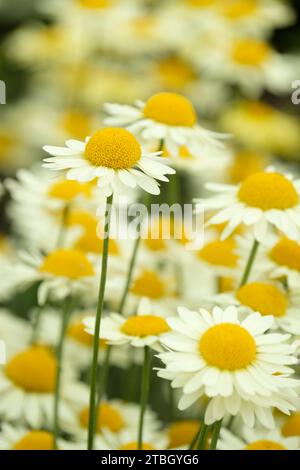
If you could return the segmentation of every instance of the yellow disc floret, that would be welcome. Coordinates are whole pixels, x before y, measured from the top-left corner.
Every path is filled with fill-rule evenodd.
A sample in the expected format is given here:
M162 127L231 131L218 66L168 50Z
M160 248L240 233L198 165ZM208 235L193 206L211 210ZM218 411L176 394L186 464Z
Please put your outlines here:
M256 344L253 338L246 329L236 324L224 323L209 328L203 335L199 343L199 350L202 356L209 365L224 370L231 370L229 371L239 370L247 367L255 360L256 354Z
M8 378L13 381L15 385L29 392L38 393L50 393L54 391L55 385L57 364L54 356L47 348L37 347L32 347L14 356L7 364L5 368L5 373Z
M96 432L100 433L104 427L108 429L114 433L121 431L124 427L125 423L118 409L112 405L104 401L97 409L97 421ZM81 413L79 417L81 426L86 429L88 428L89 420L89 408L84 408Z
M135 279L131 288L132 293L140 296L147 297L154 299L158 299L162 297L166 294L166 287L163 281L158 274L153 271L145 270Z
M269 257L276 263L279 265L287 267L294 270L300 271L300 245L298 242L291 240L287 238L282 238L275 244L269 253Z
M69 202L80 195L87 197L91 196L91 184L83 184L76 181L66 180L61 180L52 184L49 189L48 194L51 197L62 200L62 201Z
M157 316L151 315L142 315L138 316L133 316L128 318L121 327L121 331L126 335L139 337L154 336L162 334L168 332L170 329L165 319Z
M132 450L138 450L138 443L136 442L130 442L130 443L122 445L119 450L125 450L123 451ZM151 444L145 443L143 441L141 448L142 446L142 450L155 450L155 446L154 448Z
M232 1L221 2L219 10L221 14L228 19L233 20L238 20L246 17L250 15L256 11L257 7L257 0L230 0Z
M134 167L136 163L140 160L142 152L140 145L134 136L127 130L118 128L106 128L98 131L91 137L86 146L85 151L85 158L93 165L97 167L105 167L117 170L120 169L126 169Z
M218 1L216 0L186 0L186 3L191 6L194 7L199 8L203 8L208 7L213 5Z
M195 420L183 420L185 421L180 421L173 423L170 427L168 432L169 440L169 448L172 449L190 444L193 440L199 430L199 422Z
M233 268L237 266L238 257L234 251L236 247L235 241L231 239L228 239L223 241L217 240L206 244L197 254L200 259L210 264L217 266L222 266L226 267Z
M51 433L44 431L31 431L26 434L13 446L12 450L38 450L42 451L54 450L54 441L53 436Z
M61 126L67 135L77 139L85 139L87 135L91 135L92 124L89 116L81 112L75 111L70 111L64 115L61 119Z
M271 53L271 49L267 43L254 39L243 39L235 42L232 48L231 54L234 61L239 64L251 67L259 67L263 64L268 60Z
M161 92L163 93L158 93L149 98L144 107L144 115L145 117L164 124L172 126L192 127L196 124L197 118L196 113L192 104L188 99L181 95L175 93Z
M272 315L276 317L283 317L286 313L288 303L287 299L283 292L277 287L270 284L258 282L254 282L242 286L238 291L236 295L237 299L244 305L249 307L253 310L265 315Z
M110 0L77 0L78 3L81 8L89 9L94 10L105 8L108 8L106 7L110 6Z
M297 205L299 201L298 195L293 183L284 176L276 173L267 173L261 172L249 176L240 186L238 193L238 199L242 202L249 206L258 208L265 211L273 209L285 210L293 207Z
M296 413L291 416L287 418L281 429L283 436L287 437L291 437L295 436L300 437L300 413Z
M72 322L69 327L67 333L68 337L72 339L78 343L85 346L92 347L93 343L93 336L86 332L85 329L85 325L79 320L75 320L77 321ZM99 343L99 344L101 348L105 348L106 346L106 341L100 338Z
M45 258L41 266L39 271L51 274L56 276L60 276L68 278L74 280L78 279L82 277L90 276L94 275L94 270L92 265L84 253L78 250L64 249L59 249L52 252L47 256Z
M255 451L257 450L268 451L287 450L282 444L273 441L267 440L261 440L250 444L246 446L244 450L251 450Z

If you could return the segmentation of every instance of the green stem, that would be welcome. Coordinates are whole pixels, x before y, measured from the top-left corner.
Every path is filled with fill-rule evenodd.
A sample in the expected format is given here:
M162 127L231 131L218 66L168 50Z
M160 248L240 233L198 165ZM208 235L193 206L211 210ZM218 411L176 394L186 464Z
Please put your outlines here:
M59 434L59 402L60 398L61 378L62 369L63 355L64 340L70 315L72 310L71 298L67 298L66 300L64 309L62 313L62 320L59 338L56 350L57 366L55 386L54 401L54 412L53 429L54 449L57 450L57 438Z
M97 402L96 398L97 390L97 371L98 363L99 343L101 320L103 308L105 290L107 274L108 255L109 245L109 237L111 214L111 207L113 199L113 194L107 200L107 208L105 220L105 227L107 230L107 234L104 239L103 248L102 263L97 307L95 325L93 344L93 354L91 371L90 384L89 416L88 439L88 450L93 450L94 438L96 423L96 414Z
M222 425L222 420L220 420L213 425L213 429L211 442L209 450L216 450L217 445L221 429Z
M142 450L143 444L143 433L144 417L149 394L150 382L151 360L151 356L149 347L145 345L144 350L144 362L142 376L141 390L140 401L140 414L138 432L138 450Z
M98 397L97 401L99 406L102 400L103 395L106 389L106 388L108 377L109 368L110 358L112 347L111 345L107 345L105 352L103 364L101 366L99 378L98 389Z
M122 315L124 310L125 304L129 290L131 284L133 273L134 268L136 261L139 245L140 245L141 237L139 236L135 241L135 242L131 258L126 282L123 293L118 310L118 313Z
M35 313L34 311L34 318L32 324L32 330L30 344L34 345L38 337L39 332L39 328L40 320L42 312L42 307L39 307Z
M201 431L202 427L202 421L199 427L199 429L195 435L189 447L189 450L194 450L195 447L197 442L199 441Z
M62 219L59 233L57 241L57 248L63 247L64 241L65 229L69 215L70 211L70 205L68 204L66 204L63 210Z
M205 450L206 443L209 430L209 426L208 426L203 422L202 422L199 435L198 448L200 450Z
M247 283L255 259L259 245L259 242L256 240L255 239L248 259L246 266L240 285L240 287Z

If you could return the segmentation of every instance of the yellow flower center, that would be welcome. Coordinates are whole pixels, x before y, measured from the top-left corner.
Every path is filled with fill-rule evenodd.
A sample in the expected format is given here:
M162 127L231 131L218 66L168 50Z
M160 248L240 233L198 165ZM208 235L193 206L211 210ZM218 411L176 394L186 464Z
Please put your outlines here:
M173 59L172 57L164 60L159 63L158 68L158 72L163 83L166 88L176 89L180 89L188 85L191 81L195 80L196 76L192 68L187 63L180 59L175 57Z
M268 451L287 450L284 446L279 443L273 441L267 440L261 440L250 444L246 446L244 450L253 450L253 451L257 450Z
M80 195L87 197L91 196L91 184L82 184L76 181L62 180L54 183L50 186L48 193L49 196L58 199L60 199L66 202L69 202Z
M216 0L186 0L186 3L191 6L194 7L199 8L203 8L208 7L213 5L218 1Z
M300 244L295 241L291 240L287 238L283 238L277 242L274 246L269 253L270 258L276 263L280 265L288 267L288 268L300 271Z
M166 321L162 318L157 316L151 315L145 315L141 316L133 316L127 319L123 325L122 324L121 331L126 335L139 337L154 336L162 334L168 332L170 329Z
M236 295L237 299L243 304L251 308L252 310L257 311L263 315L272 315L276 317L283 317L286 313L288 302L286 296L275 286L268 284L258 282L254 282L242 286L238 291Z
M114 128L106 128L98 131L91 137L86 146L85 151L85 158L93 165L97 167L105 167L115 169L123 169L132 168L140 159L142 154L140 145L134 136L128 131L124 129Z
M247 101L242 104L242 109L246 114L249 118L253 119L256 123L257 120L264 121L268 121L274 117L275 113L274 109L269 105L265 103L257 101Z
M199 258L210 264L218 266L223 266L233 268L237 266L238 256L234 252L236 246L235 241L231 239L228 239L223 241L217 240L206 244L197 254Z
M63 116L61 120L61 126L65 133L70 136L77 139L84 139L91 134L92 126L91 118L86 114L76 111L70 111Z
M59 249L55 251L46 256L40 268L41 272L49 273L56 276L62 276L74 280L78 279L82 277L94 275L94 270L92 265L89 261L87 257L81 251L68 249Z
M7 364L5 368L5 373L8 378L13 381L15 385L29 392L40 393L50 393L54 391L55 385L57 364L54 356L48 349L36 346L28 349L14 356Z
M258 67L262 65L269 57L271 53L271 49L268 44L258 40L252 39L242 39L244 40L239 40L233 45L232 50L232 58L237 64L253 67Z
M219 282L219 292L221 293L228 292L234 290L235 281L233 278L227 277L220 277Z
M136 442L130 442L130 443L122 445L119 450L125 450L123 451L130 450L138 450L138 443ZM142 446L142 450L155 450L155 449L151 444L145 443L143 441Z
M229 178L230 182L235 184L240 182L246 179L250 175L255 173L262 172L266 165L266 161L265 157L260 154L249 151L239 153L234 156L234 160L232 164L229 169Z
M253 338L248 331L239 325L227 323L223 323L209 328L203 335L199 343L199 350L202 356L208 364L219 369L232 371L242 369L247 367L255 360L256 354L256 344Z
M76 0L78 3L80 7L93 10L93 9L97 10L98 9L106 8L110 6L110 1L108 0Z
M285 176L275 173L267 173L261 172L249 176L245 181L241 183L238 193L238 199L242 202L249 206L259 208L265 211L273 209L283 210L294 207L298 204L299 198L296 190L293 184Z
M169 438L169 448L172 449L190 444L193 440L199 429L199 422L191 420L184 420L186 421L181 421L173 423L170 427L168 432Z
M232 0L228 2L221 2L220 7L220 12L227 18L231 20L237 20L248 16L255 12L257 8L257 0Z
M135 279L131 288L131 292L136 295L148 297L154 299L158 299L162 297L166 294L166 288L164 283L162 279L155 272L145 270L140 276Z
M0 130L0 159L5 161L6 160L8 159L8 152L10 152L14 145L15 141L12 136Z
M289 417L288 417L282 427L281 431L284 437L300 436L300 413L296 413Z
M77 342L85 346L92 347L93 343L93 336L89 334L85 331L85 327L82 321L78 320L76 321L75 321L69 326L67 334L69 338L71 338ZM100 338L99 343L100 346L103 350L106 346L106 341Z
M155 121L172 126L176 126L191 127L195 125L197 121L197 116L192 104L188 99L181 95L175 93L161 92L163 93L158 93L149 98L144 107L144 116Z
M51 433L44 431L31 431L26 434L13 446L12 450L43 450L47 451L50 450L54 450L54 441L53 436Z
M107 402L103 402L97 409L97 423L96 432L100 433L103 428L108 428L111 432L116 433L120 431L124 428L125 424L123 418L118 410ZM89 408L84 408L80 414L80 423L83 428L88 429L89 421Z

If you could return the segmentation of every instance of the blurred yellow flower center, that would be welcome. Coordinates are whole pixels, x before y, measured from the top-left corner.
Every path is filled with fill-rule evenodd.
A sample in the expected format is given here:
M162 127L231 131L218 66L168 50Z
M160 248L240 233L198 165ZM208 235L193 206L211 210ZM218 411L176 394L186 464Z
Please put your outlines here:
M106 8L110 5L110 1L108 0L76 0L78 3L80 7L88 9L99 9Z
M57 365L55 357L47 348L37 347L32 347L14 356L7 364L5 368L5 373L8 378L13 381L15 385L29 392L40 393L50 393L54 391L56 376L56 371Z
M230 182L235 184L239 183L245 179L252 174L257 173L263 171L266 165L266 159L263 155L249 151L239 153L234 156L234 160L232 164L229 169L229 178Z
M97 421L96 432L100 433L103 428L108 428L111 432L115 433L120 431L124 428L125 424L123 418L118 410L113 406L106 402L104 402L97 408ZM84 408L81 413L79 418L82 428L88 429L89 421L89 408Z
M123 325L122 324L121 331L125 334L131 336L143 337L162 334L168 332L170 329L166 321L162 318L157 316L151 315L145 315L141 316L133 316L127 319Z
M8 156L7 154L12 148L15 142L15 139L11 136L0 130L0 159L5 160L6 160Z
M209 365L224 370L229 370L233 371L245 368L251 364L255 360L256 354L256 345L254 340L248 331L239 325L227 323L223 323L209 328L203 335L199 344L199 350L202 356Z
M223 15L229 19L233 20L237 20L252 14L257 8L257 0L232 0L228 2L221 2L220 7L220 11Z
M259 120L265 121L269 121L269 119L274 117L275 113L274 109L272 107L265 103L257 101L250 101L242 103L242 107L243 111L247 114L247 116L256 121Z
M250 444L246 446L244 450L253 450L253 451L257 450L268 451L287 450L284 446L279 443L273 441L267 440L261 440Z
M43 450L47 451L50 450L54 450L54 441L53 436L51 433L44 431L30 431L25 435L13 446L12 450Z
M130 443L122 445L119 450L125 450L123 451L130 450L138 450L138 443L136 442L130 442ZM142 450L155 450L155 449L151 444L145 443L143 441L142 446Z
M93 165L97 167L105 167L115 169L123 169L132 168L140 159L142 154L140 145L134 136L128 131L124 129L114 128L106 128L98 131L91 137L86 146L85 153L85 158Z
M250 283L243 286L239 289L236 295L237 299L244 305L249 307L253 310L265 315L272 315L276 317L283 317L286 313L288 302L286 296L282 293L280 289L275 286L258 282Z
M299 203L299 198L296 190L293 184L285 176L275 173L267 173L261 172L249 176L245 181L241 183L238 193L238 199L242 202L249 206L258 208L265 211L273 209L284 210L295 206Z
M247 66L258 67L262 65L270 56L271 50L267 43L258 40L252 39L242 39L244 40L239 40L233 45L232 50L232 59L238 64Z
M163 60L158 65L158 72L163 83L167 87L173 89L179 89L187 85L196 78L196 76L192 68L187 63L180 59L175 57L171 57Z
M61 125L63 129L67 135L77 139L84 139L91 134L92 126L91 118L86 114L76 111L71 111L63 115L61 119Z
M187 4L191 6L199 8L203 8L214 5L217 1L218 0L186 0Z
M238 256L234 252L236 246L235 241L231 239L228 239L223 241L217 240L206 244L197 254L200 259L205 261L210 264L218 266L223 266L233 268L237 266Z
M87 184L82 184L76 181L63 180L53 183L50 187L48 193L49 196L58 199L60 199L66 202L70 202L75 198L80 195L82 195L86 197L90 197L91 193L91 185Z
M300 413L296 413L289 417L288 417L282 427L281 431L283 435L283 436L287 437L300 436Z
M145 117L164 124L172 126L178 126L191 127L195 125L197 120L197 116L192 104L188 99L181 95L175 93L161 92L163 93L158 93L149 98L144 107L144 115Z
M169 448L172 449L190 444L193 440L199 429L199 422L191 420L184 420L186 421L181 421L173 423L170 427L168 432L169 438Z
M288 268L300 271L300 244L295 241L291 240L287 238L283 238L276 243L269 253L270 258L276 263L280 265L288 267Z
M155 272L146 270L138 277L134 281L131 288L131 292L136 295L143 296L155 299L158 299L162 297L166 294L166 288L164 283L162 279Z
M93 344L93 336L89 334L85 331L85 327L82 321L78 320L76 321L75 321L69 326L67 334L69 338L71 338L77 342L85 346L91 347ZM100 338L99 343L100 346L103 350L106 346L106 341Z
M62 276L74 280L78 279L82 277L94 275L94 270L92 265L86 256L81 251L68 249L59 249L55 251L46 256L40 268L41 272L49 273L56 276Z

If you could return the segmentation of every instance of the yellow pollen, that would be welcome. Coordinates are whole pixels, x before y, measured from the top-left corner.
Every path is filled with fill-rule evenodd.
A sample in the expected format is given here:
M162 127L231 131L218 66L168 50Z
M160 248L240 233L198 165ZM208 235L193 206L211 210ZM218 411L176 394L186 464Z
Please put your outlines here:
M287 437L300 436L300 413L296 413L289 417L288 417L282 427L281 431L283 436Z
M136 295L148 297L154 299L158 299L163 297L166 293L166 287L162 279L154 272L145 270L140 276L135 279L131 288L131 292Z
M269 257L276 263L279 265L288 267L288 268L300 271L300 244L295 241L291 240L287 238L282 238L276 243L269 253Z
M5 368L5 373L8 378L13 381L15 385L29 392L40 393L50 393L54 391L55 385L57 364L54 355L46 348L36 346L28 349L14 356L7 364Z
M93 9L97 10L98 9L106 8L110 6L110 1L108 0L76 0L79 4L80 7L93 10Z
M87 114L83 114L82 112L75 111L71 111L63 116L61 120L61 126L67 135L77 139L84 139L91 134L92 126L91 118Z
M184 420L186 421L181 421L173 423L170 427L168 432L169 438L169 448L172 449L190 444L197 433L199 429L199 422L195 420L196 421L190 420Z
M247 151L235 155L234 160L232 164L229 169L229 177L230 183L239 183L246 179L250 175L255 173L262 172L266 166L266 158L258 153Z
M199 258L210 264L218 266L223 266L233 268L237 266L238 256L234 252L236 246L235 241L231 239L228 239L223 241L217 240L206 244L197 254Z
M258 282L254 282L242 286L238 291L236 295L237 299L244 305L250 307L252 310L257 311L263 315L272 315L276 317L283 317L286 313L288 302L286 296L282 293L280 289L275 286L268 284Z
M257 7L257 0L232 0L228 2L221 2L220 7L220 12L227 18L231 20L238 20L252 14L256 11Z
M166 59L159 63L158 68L158 72L163 83L166 88L175 89L180 89L186 86L196 78L196 76L192 68L186 63L182 60L176 57L172 57Z
M93 343L93 336L89 334L85 331L85 327L82 321L78 320L76 321L75 321L69 326L67 334L69 338L71 338L77 342L85 346L92 347ZM100 346L103 350L106 346L106 341L100 338L99 343Z
M13 446L12 450L43 450L47 451L50 450L54 450L54 441L53 436L51 433L44 431L30 431L25 435Z
M232 58L237 64L253 67L258 67L262 65L269 57L271 53L270 47L265 43L261 41L253 39L243 39L236 42L232 48Z
M97 421L96 432L99 433L101 432L103 428L108 428L111 432L116 433L120 431L125 427L125 423L119 411L114 407L107 402L103 402L99 407L98 405L97 414ZM83 428L88 429L89 421L89 408L84 408L80 414L80 423Z
M66 202L69 202L80 195L82 195L89 198L91 195L91 184L83 184L76 181L65 180L61 180L52 184L48 191L48 195L53 198L60 199Z
M145 315L141 316L133 316L127 319L123 325L122 324L121 331L125 334L131 336L143 337L150 336L154 336L162 334L168 332L170 329L166 321L162 318L157 316L151 315Z
M209 365L220 369L233 371L245 368L251 364L255 359L256 355L256 345L254 340L248 331L239 325L227 323L223 323L209 328L203 335L199 343L199 350L202 356Z
M259 451L259 450L266 451L268 451L287 450L284 446L279 443L273 441L267 440L260 440L246 446L244 450L248 450Z
M130 442L130 443L122 445L119 450L138 450L138 443L136 442ZM142 450L155 450L155 448L150 444L146 443L142 443Z
M78 279L82 277L94 275L94 270L92 265L86 256L81 251L68 249L59 249L55 251L46 256L40 268L41 272L49 273L56 276L62 276L74 280Z
M191 127L195 125L197 121L197 116L192 104L188 99L181 95L175 93L161 92L163 93L158 93L149 98L144 107L144 115L145 117L164 124L172 126L176 126Z
M267 173L261 172L249 176L245 181L241 183L238 193L238 199L242 202L249 206L258 208L264 211L274 209L283 210L291 208L297 205L299 201L299 198L296 190L293 184L285 176L275 173Z
M104 167L111 168L116 170L121 169L126 169L134 167L141 157L141 146L133 135L128 131L124 129L114 128L106 128L98 131L91 137L86 146L85 153L85 158L93 165L97 167Z

